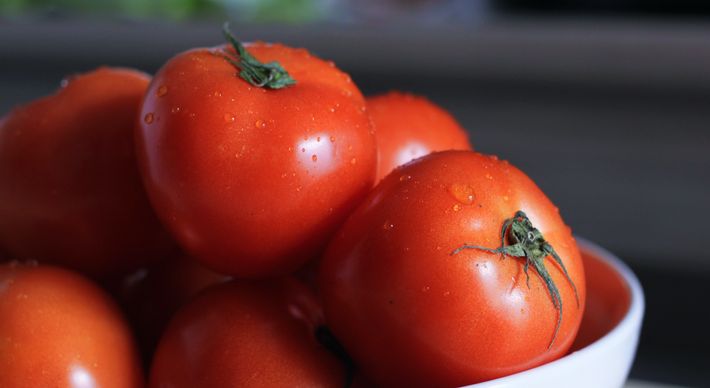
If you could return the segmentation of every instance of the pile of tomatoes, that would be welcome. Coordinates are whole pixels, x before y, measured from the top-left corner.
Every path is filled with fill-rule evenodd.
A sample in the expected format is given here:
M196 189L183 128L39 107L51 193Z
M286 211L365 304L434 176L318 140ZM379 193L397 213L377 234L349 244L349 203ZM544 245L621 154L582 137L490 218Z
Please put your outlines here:
M345 386L448 387L472 384L525 370L564 356L577 334L585 302L584 275L578 248L556 207L525 174L505 161L472 151L464 130L448 113L424 98L396 91L366 99L346 72L302 49L260 42L243 45L226 32L227 45L189 50L172 57L153 77L131 69L102 68L66 79L57 93L14 109L0 121L0 264L0 386L153 387L341 387Z

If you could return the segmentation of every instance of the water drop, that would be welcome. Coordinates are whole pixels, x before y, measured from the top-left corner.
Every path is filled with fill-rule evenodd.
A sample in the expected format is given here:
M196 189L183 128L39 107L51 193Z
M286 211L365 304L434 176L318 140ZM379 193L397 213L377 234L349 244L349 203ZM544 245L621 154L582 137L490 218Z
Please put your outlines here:
M235 117L234 115L229 113L225 113L224 116L224 121L228 123L233 122L235 121Z
M383 229L386 230L390 230L394 228L394 224L388 221L386 221L383 226Z
M330 136L330 140L331 142L335 142L335 140L336 140L334 136Z
M301 148L301 151L302 153L305 152L305 148Z
M453 207L453 211L457 212L461 210L462 208L463 207L459 204L455 204Z
M267 125L265 121L261 120L257 120L255 123L255 127L260 128L265 128L266 126Z
M506 202L510 199L509 198L507 195L502 197L505 202Z
M474 202L475 198L473 187L467 184L457 183L451 185L448 189L449 193L459 202L465 205L469 205Z
M150 124L154 121L154 117L153 113L147 113L144 117L144 122L148 124Z
M168 89L167 86L163 85L157 89L156 95L159 97L161 97L167 94Z
M319 136L316 138L317 142L320 142L321 141L321 137Z
M179 106L175 106L171 108L171 113L174 114L179 113L181 109Z
M411 175L403 175L399 177L400 182L401 182L409 180L412 178Z
M352 158L350 161L351 165L355 165L357 163L357 159L356 158Z
M493 180L493 176L490 174L488 173L485 175L486 179L491 180Z
M318 158L316 154L313 154L311 158L312 161L315 162L319 159Z

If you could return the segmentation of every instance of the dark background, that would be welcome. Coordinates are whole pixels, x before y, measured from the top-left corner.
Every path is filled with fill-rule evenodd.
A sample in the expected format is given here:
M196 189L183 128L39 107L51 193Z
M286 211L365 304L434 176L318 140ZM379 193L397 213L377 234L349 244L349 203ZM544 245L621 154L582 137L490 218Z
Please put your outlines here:
M153 73L169 56L191 47L220 44L220 22L231 18L233 31L243 40L258 39L306 47L347 71L367 95L396 88L422 94L449 110L468 130L475 149L507 159L528 173L554 201L576 233L602 245L621 256L638 275L646 292L647 308L638 355L630 376L634 379L699 387L710 386L710 303L706 302L710 292L710 207L710 3L698 1L460 1L297 1L288 6L282 1L266 1L256 5L243 1L184 1L142 2L30 1L7 0L0 8L0 116L13 106L54 91L63 76L106 64L129 66Z

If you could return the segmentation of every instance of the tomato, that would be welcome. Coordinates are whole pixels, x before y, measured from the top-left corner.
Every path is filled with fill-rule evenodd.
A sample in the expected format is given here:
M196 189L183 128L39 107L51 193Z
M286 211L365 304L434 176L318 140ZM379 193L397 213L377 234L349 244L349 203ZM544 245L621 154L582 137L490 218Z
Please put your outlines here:
M564 223L554 205L524 173L504 161L468 151L444 151L420 158L396 170L382 181L348 220L329 246L320 268L319 283L327 323L365 373L383 386L458 386L484 381L531 368L562 356L573 342L584 310L585 283L580 254L570 230ZM554 249L569 275L569 280L551 254L543 254L543 249ZM527 259L515 254L528 251L535 255L526 269ZM558 291L553 292L543 280L543 272L549 273L548 278ZM490 252L503 245L507 254Z
M185 256L181 256L174 260L167 260L150 269L138 271L125 279L122 286L119 299L131 322L143 354L150 359L161 336L170 319L177 310L201 290L213 284L228 281L228 277L216 273L201 266L192 259Z
M346 381L345 369L334 356L317 342L314 333L320 321L318 307L313 298L302 285L290 279L255 283L244 281L234 281L210 287L181 309L171 322L160 343L153 361L150 378L151 387L226 387L230 386L251 387L343 387Z
M424 97L418 96L412 94L393 91L385 94L369 97L367 101L368 110L375 126L378 151L379 155L377 181L382 179L395 168L412 160L435 151L454 150L471 150L466 131L449 113Z
M0 266L0 362L0 386L9 388L16 387L142 387L143 379L137 351L129 330L118 309L109 297L93 283L74 273L49 266L24 265L12 262Z
M6 116L0 128L0 243L12 259L30 259L57 264L79 270L96 277L125 273L144 264L162 259L175 249L173 242L156 217L144 191L134 155L133 133L140 103L149 81L148 75L128 69L101 68L94 71L67 79L57 93L16 108Z
M295 49L279 44L255 43L245 46L249 53L262 62L277 61L297 83L277 89L254 86L241 77L239 68L232 63L240 60L233 47L200 48L177 54L162 67L153 80L143 103L137 141L145 183L156 210L186 251L205 265L222 273L243 277L266 276L292 271L320 252L339 225L373 186L376 163L375 141L363 97L348 75L329 62L316 58L303 49Z

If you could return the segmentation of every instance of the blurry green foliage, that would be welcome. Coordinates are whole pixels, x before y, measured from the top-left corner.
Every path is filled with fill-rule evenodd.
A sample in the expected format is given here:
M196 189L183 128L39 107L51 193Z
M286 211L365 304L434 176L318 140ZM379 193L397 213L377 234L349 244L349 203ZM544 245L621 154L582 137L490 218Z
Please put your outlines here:
M98 16L140 19L159 19L180 20L194 18L214 18L222 20L227 18L261 22L279 22L296 23L314 21L326 16L326 5L333 3L333 0L0 0L0 17L64 16L75 17Z

